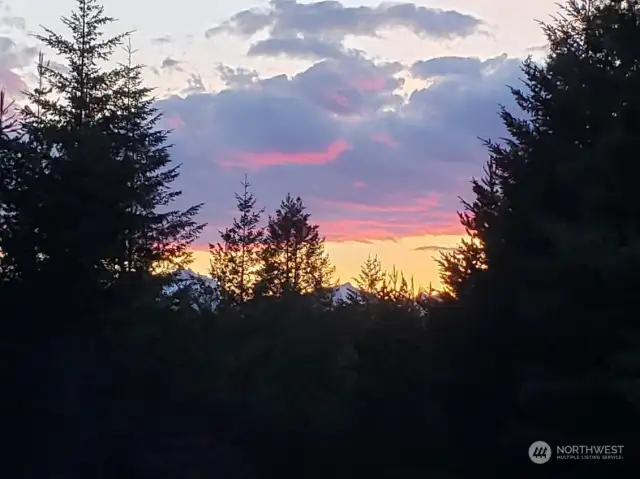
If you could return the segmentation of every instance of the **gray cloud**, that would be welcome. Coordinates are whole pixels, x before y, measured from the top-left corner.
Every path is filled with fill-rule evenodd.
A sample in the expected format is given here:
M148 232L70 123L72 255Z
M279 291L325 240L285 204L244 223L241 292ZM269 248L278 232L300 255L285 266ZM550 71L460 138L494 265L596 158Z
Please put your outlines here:
M207 39L221 33L226 33L249 37L265 29L269 30L270 37L276 38L307 37L312 36L340 41L347 35L368 36L377 36L381 30L400 27L405 28L422 37L437 39L450 39L458 37L466 37L478 32L483 22L476 17L451 10L444 10L419 6L412 3L392 4L383 3L376 7L347 7L336 1L324 1L307 4L298 3L294 0L271 0L269 8L244 10L236 14L227 21L206 31Z
M330 58L337 59L349 55L349 52L339 43L325 41L314 37L305 38L301 37L290 37L288 38L270 38L255 43L251 45L247 53L250 56L279 56L284 55L293 58L313 60Z
M25 79L21 71L33 63L38 53L38 49L15 41L7 36L0 36L0 88L4 88L10 97L17 99L22 96L22 92L26 87Z
M181 66L180 66L182 62L174 59L170 57L167 57L162 61L161 68L167 70L183 71Z
M50 68L53 70L66 75L70 73L70 70L68 66L52 60L48 60L47 62Z
M174 39L171 35L163 35L165 36L156 37L151 40L151 43L157 45L161 45L173 43Z
M180 92L184 95L189 95L201 93L204 93L206 90L203 79L199 74L195 73L191 73L187 81L187 87Z
M23 17L13 16L5 16L0 18L0 27L3 27L11 29L24 30L26 29L26 22Z
M355 235L379 238L420 232L449 231L457 224L455 212L459 207L458 195L468 193L469 177L479 174L486 155L477 136L499 138L505 133L497 114L500 103L516 111L506 85L516 85L520 76L519 60L500 57L483 62L462 58L452 63L478 66L476 71L443 68L448 59L441 60L438 79L426 89L415 92L405 104L392 93L402 82L393 76L401 69L394 63L377 64L359 57L347 57L339 60L324 60L292 78L282 75L260 80L252 71L219 66L219 71L229 88L217 93L201 93L161 100L158 105L166 114L165 120L175 131L171 138L175 158L184 165L178 187L185 191L184 204L207 202L202 217L216 227L225 225L233 208L233 190L244 172L249 172L260 202L271 209L289 191L309 199L312 212L330 238L345 238ZM431 195L438 192L437 201L432 201Z
M0 28L8 29L9 30L13 29L18 30L26 30L26 22L23 17L15 16L11 14L11 10L9 6L4 6L4 12L0 11ZM4 2L0 1L0 6L2 6Z
M427 78L455 76L466 76L479 78L496 68L501 68L504 62L508 59L506 55L496 57L483 61L476 57L461 57L451 56L435 58L416 62L412 65L411 70L412 75L416 77ZM514 65L520 65L519 60L516 60Z
M9 70L23 68L30 65L35 59L38 53L38 48L29 46L24 44L20 44L8 37L4 36L0 36L0 67Z
M480 76L483 64L481 60L477 58L447 57L441 57L417 62L412 66L411 71L414 76L426 78L442 76L455 75Z
M258 73L254 70L239 67L234 68L220 64L215 66L220 78L227 87L232 89L245 88L252 86L258 79Z

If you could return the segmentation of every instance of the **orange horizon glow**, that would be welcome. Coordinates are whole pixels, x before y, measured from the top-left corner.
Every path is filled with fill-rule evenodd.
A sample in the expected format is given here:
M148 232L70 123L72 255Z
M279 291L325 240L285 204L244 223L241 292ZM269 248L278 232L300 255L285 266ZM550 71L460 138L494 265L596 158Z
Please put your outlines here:
M403 273L408 281L412 276L416 289L427 289L430 285L437 289L442 288L436 259L441 251L445 251L458 245L463 237L462 234L432 234L414 236L394 237L388 237L380 239L374 239L362 238L358 240L353 238L346 241L327 240L325 246L333 264L336 268L335 280L341 284L352 282L359 275L361 266L369 256L377 256L385 270L389 272L395 267L398 271ZM193 260L191 267L197 273L209 275L209 256L208 247L195 246L192 250Z
M346 218L334 220L326 220L318 221L322 235L327 238L327 242L340 243L355 243L366 244L378 241L388 241L397 242L409 237L443 237L453 236L459 238L465 233L460 224L453 221L455 214L440 213L440 215L435 215L427 225L421 224L403 219L386 218L378 220L374 219L352 219Z

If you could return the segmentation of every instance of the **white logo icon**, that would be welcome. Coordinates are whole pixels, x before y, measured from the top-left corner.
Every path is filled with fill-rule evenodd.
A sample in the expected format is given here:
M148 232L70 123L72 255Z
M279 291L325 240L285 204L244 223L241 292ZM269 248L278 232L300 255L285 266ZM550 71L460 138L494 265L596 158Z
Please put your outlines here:
M532 443L528 451L529 457L531 461L537 464L541 464L545 463L550 460L552 452L549 444L543 441L537 441Z

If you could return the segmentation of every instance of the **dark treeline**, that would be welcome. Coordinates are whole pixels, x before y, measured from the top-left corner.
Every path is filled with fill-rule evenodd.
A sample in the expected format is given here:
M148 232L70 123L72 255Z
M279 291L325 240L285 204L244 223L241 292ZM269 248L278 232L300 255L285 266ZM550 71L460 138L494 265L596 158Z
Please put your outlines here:
M274 213L265 218L247 184L237 198L239 215L211 249L211 267L220 301L214 309L191 308L192 295L163 296L164 289L189 262L189 248L203 228L196 220L199 204L183 211L173 207L179 193L171 187L179 172L172 160L151 92L144 85L130 46L126 63L107 68L105 62L128 41L128 34L105 39L101 29L112 21L94 0L78 0L75 12L64 20L69 36L46 30L37 38L67 60L68 72L53 68L40 56L38 87L28 93L29 106L16 110L3 95L0 103L0 293L3 427L6 442L2 477L31 478L432 478L537 477L553 478L622 477L637 472L640 389L640 335L635 293L640 281L640 208L636 199L640 142L640 1L598 0L569 2L563 15L544 27L551 49L544 63L523 62L524 88L511 90L522 111L500 113L509 136L501 141L487 141L488 162L460 216L470 238L440 259L445 291L415 299L412 286L396 273L386 274L375 257L368 259L357 282L360 290L346 302L332 303L333 272L320 233L298 198L288 195ZM553 461L533 465L526 451L538 439L552 444L624 444L622 461Z

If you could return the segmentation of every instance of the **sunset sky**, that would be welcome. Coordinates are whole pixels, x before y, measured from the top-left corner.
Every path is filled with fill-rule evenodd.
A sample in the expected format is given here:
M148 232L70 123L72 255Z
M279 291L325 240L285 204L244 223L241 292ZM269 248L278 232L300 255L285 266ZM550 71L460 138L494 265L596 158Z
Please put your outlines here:
M157 88L158 106L165 114L165 126L175 129L170 139L175 160L183 164L177 187L184 191L179 206L204 202L201 219L209 224L197 247L194 269L204 272L209 267L205 247L233 217L235 204L233 196L247 172L260 205L272 212L287 192L303 198L313 219L320 226L341 282L350 281L369 254L377 254L387 269L395 265L422 285L439 284L433 256L459 242L461 231L455 211L461 208L458 196L469 197L469 179L479 174L487 155L477 137L497 139L505 134L496 113L500 104L514 108L507 86L521 86L519 64L527 55L544 56L545 42L536 20L546 21L557 9L555 0L521 2L502 0L425 0L412 3L383 3L359 0L313 2L289 0L182 0L176 3L159 0L105 0L106 13L119 19L108 33L134 30L132 45L139 50L136 60L146 65L146 80ZM75 0L0 0L0 85L19 101L21 90L34 84L34 63L41 46L29 35L44 26L63 32L59 18L74 8ZM45 56L55 62L56 58L44 49Z

